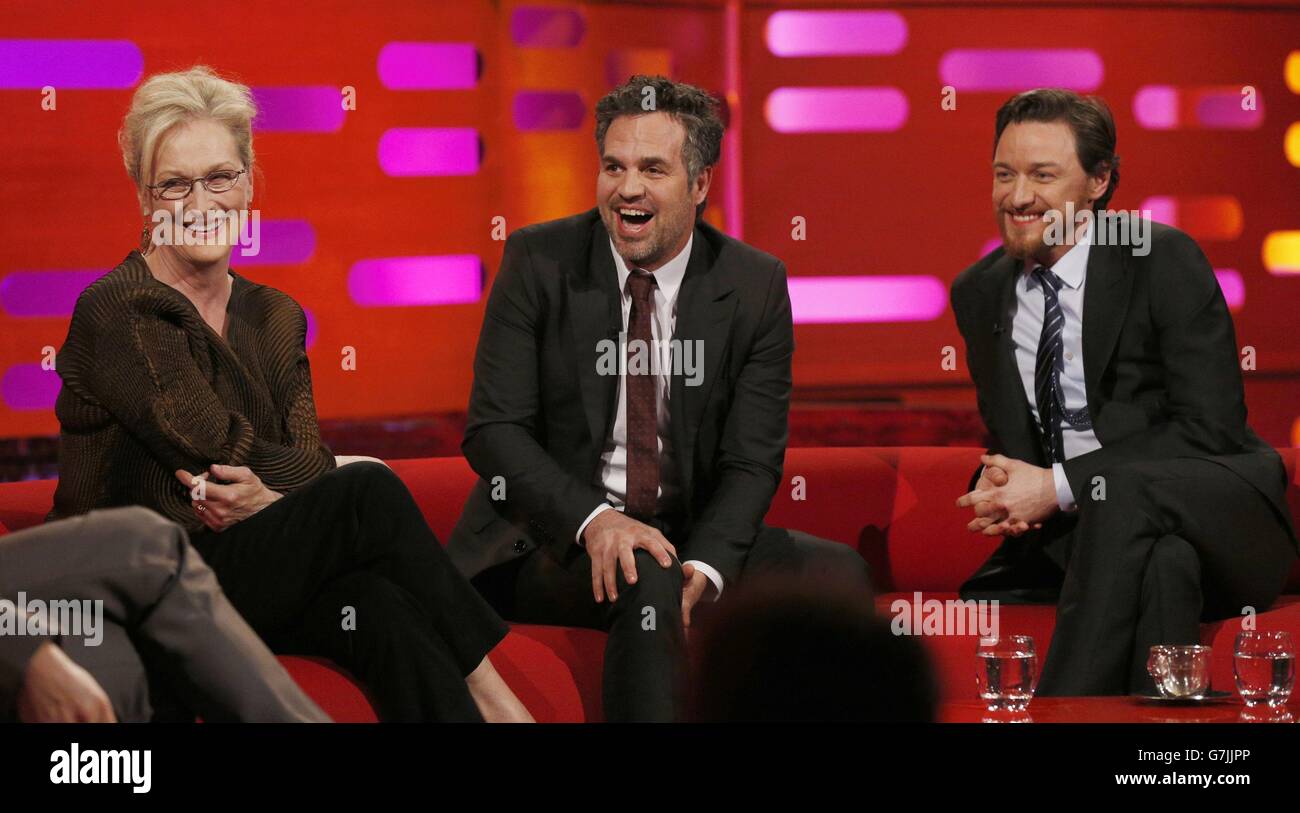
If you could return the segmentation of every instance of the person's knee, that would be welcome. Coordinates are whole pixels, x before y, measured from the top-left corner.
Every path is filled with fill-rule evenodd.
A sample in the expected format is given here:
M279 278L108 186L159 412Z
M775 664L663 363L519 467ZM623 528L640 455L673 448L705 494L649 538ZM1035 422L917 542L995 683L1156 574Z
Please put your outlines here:
M1180 583L1190 586L1199 586L1201 579L1201 565L1199 557L1195 549L1188 541L1177 535L1166 535L1159 538L1153 548L1148 562L1144 581L1148 584L1155 582L1162 584Z
M871 590L871 574L869 565L855 549L847 545L811 536L802 532L790 531L791 542L801 548L801 557L804 561L803 573L806 578L818 584L851 590Z
M1149 488L1151 479L1140 463L1121 463L1104 469L1094 476L1085 485L1085 494L1074 494L1075 500L1082 510L1096 511L1106 509L1126 511L1140 510L1149 504Z
M362 509L381 507L387 509L400 503L405 504L412 499L403 480L385 464L376 462L362 461L344 465L330 475L333 483L349 495L341 500L345 503L355 499L354 507Z
M856 550L844 544L823 541L819 548L822 557L834 578L841 579L849 584L864 587L870 587L871 581L870 568L868 564Z
M135 506L94 511L86 517L87 529L100 539L99 544L106 544L121 549L118 561L135 561L142 567L160 567L173 572L181 559L188 536L182 527L147 508Z
M665 568L650 552L637 548L634 552L634 561L637 579L635 583L629 584L620 565L617 569L617 585L620 597L634 593L649 600L662 599L676 600L679 604L683 587L683 571L679 561L670 557L670 565Z
M141 506L126 506L115 508L96 510L87 515L86 520L93 527L113 536L150 537L171 535L178 526L151 509Z
M376 485L385 486L390 486L395 483L402 484L401 480L387 465L376 461L362 460L339 467L333 475L342 481L372 486Z

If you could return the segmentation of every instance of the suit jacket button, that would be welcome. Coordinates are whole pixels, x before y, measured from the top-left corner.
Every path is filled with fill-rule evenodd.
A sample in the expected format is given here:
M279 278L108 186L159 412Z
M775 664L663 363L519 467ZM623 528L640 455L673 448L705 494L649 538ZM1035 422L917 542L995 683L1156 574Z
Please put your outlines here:
M519 539L514 542L513 548L516 553L522 553L526 548L526 543L524 539Z

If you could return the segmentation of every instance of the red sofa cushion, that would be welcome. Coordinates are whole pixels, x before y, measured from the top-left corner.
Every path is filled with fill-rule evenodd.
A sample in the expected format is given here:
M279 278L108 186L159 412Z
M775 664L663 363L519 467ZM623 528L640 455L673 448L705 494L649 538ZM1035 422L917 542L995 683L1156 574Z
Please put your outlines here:
M0 483L0 522L11 531L16 531L41 524L53 505L53 496L57 481L51 479Z
M294 680L336 723L377 723L377 717L365 692L348 672L327 659L301 656L279 656L279 661Z
M388 463L393 471L399 475L420 507L430 527L445 545L458 519L465 501L478 477L463 457L431 458L393 460Z

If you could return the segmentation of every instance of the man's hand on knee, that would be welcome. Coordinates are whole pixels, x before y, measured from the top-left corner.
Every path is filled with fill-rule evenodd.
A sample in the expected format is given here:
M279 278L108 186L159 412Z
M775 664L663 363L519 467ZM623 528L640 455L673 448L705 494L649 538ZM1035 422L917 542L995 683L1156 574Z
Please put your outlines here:
M600 604L607 595L610 601L617 601L617 569L621 566L626 580L630 585L637 581L634 551L639 548L649 553L665 568L671 567L676 554L675 547L656 529L627 516L622 511L606 510L596 515L583 531L583 541L592 563L592 584L595 601Z

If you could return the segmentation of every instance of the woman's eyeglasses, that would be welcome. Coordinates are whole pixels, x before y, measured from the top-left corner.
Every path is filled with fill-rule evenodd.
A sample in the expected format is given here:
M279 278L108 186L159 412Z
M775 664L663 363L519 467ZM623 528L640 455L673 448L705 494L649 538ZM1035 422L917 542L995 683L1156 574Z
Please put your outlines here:
M190 179L178 178L171 178L159 184L145 187L155 192L161 198L171 200L178 200L186 198L192 189L194 183L201 183L209 193L220 193L228 191L236 186L241 175L245 173L246 169L239 170L218 170L199 178Z

